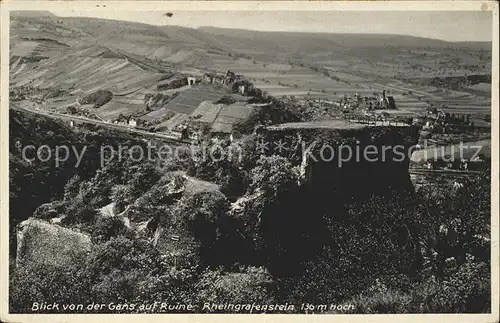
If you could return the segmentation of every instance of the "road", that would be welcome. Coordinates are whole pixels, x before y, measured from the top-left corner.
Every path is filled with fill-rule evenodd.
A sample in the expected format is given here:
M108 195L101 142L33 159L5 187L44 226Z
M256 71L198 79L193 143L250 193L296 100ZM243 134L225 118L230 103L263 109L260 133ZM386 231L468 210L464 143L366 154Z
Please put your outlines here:
M438 159L446 157L461 158L467 159L479 156L480 152L487 156L491 156L491 138L477 141L465 142L457 144L424 147L424 148L413 152L411 159L414 162L423 162L431 158Z
M427 175L436 174L452 176L468 176L477 175L481 173L481 171L471 170L466 171L462 170L444 169L430 169L432 170L421 168L409 168L409 172L410 174L421 175Z
M411 92L415 94L419 94L426 97L433 98L439 98L434 95L429 93L428 93L404 87L398 85L398 86L386 84L375 83L372 85L377 86L383 89L389 89L394 91L405 92Z
M167 135L134 128L130 126L121 124L115 124L102 121L79 116L57 113L58 112L45 111L38 109L29 109L18 105L14 102L10 104L11 108L52 118L57 119L70 121L71 120L84 123L91 124L129 133L131 133L149 137L152 137L166 141L174 143L185 144L191 144L191 141L181 140L175 139Z
M410 168L409 171L410 178L414 186L418 188L432 183L432 184L445 185L445 187L448 185L454 185L455 182L462 183L466 179L472 179L482 173L479 171L468 170L470 171L457 170L433 169L432 170L416 168Z

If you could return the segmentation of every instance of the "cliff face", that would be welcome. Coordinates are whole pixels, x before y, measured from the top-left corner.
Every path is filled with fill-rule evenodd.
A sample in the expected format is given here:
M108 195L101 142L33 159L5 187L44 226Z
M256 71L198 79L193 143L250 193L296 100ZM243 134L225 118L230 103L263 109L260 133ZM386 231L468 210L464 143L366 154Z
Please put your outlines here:
M332 241L336 225L348 226L350 222L352 204L361 205L372 196L389 196L390 191L397 191L401 196L414 191L408 171L410 154L408 149L417 143L418 135L418 128L410 126L369 126L342 121L283 124L262 129L257 135L266 143L270 153L279 153L277 147L285 147L281 154L291 161L294 166L298 166L301 174L299 191L282 196L283 203L277 203L267 212L270 214L262 224L268 256L272 260L271 271L278 273L299 273L303 272L302 264L312 261L327 246L336 252L341 252ZM286 222L286 230L282 229Z
M282 124L277 126L268 127L264 133L264 140L270 143L270 147L277 147L277 142L285 143L285 147L289 147L286 153L296 165L300 165L303 184L307 190L320 199L325 198L330 199L335 196L343 200L355 198L359 199L375 194L383 194L391 190L404 191L411 191L413 188L408 170L412 146L416 145L418 138L418 128L411 126L370 126L337 120L324 122Z

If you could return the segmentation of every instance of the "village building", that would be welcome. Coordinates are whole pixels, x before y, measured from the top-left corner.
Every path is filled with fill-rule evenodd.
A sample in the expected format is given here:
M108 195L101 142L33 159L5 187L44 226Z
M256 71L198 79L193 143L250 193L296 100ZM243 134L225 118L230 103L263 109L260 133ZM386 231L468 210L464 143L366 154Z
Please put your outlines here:
M175 128L170 131L170 132L175 138L180 139L183 137L184 132L183 130L178 128Z
M391 110L397 109L396 107L395 100L393 96L387 96L386 98L387 104L387 108L389 109L393 109Z
M224 83L225 85L229 85L231 83L235 81L236 77L235 73L229 70L227 70L226 73Z
M194 131L189 134L189 139L196 142L200 140L201 140L201 132L199 131Z
M171 138L180 140L181 139L188 137L188 126L185 124L180 124L171 129L167 132L167 136L171 137Z
M205 73L202 78L202 82L207 83L212 83L214 78L214 74L210 73Z
M219 75L215 75L213 79L213 84L224 84L225 78L225 76Z
M205 73L202 78L201 80L203 83L214 84L219 84L228 85L236 80L237 77L235 73L229 70L227 70L225 74L211 73Z
M130 118L128 121L129 126L136 127L137 127L138 123L138 120L134 118Z
M194 77L187 77L187 81L188 85L195 85L196 83L196 78Z

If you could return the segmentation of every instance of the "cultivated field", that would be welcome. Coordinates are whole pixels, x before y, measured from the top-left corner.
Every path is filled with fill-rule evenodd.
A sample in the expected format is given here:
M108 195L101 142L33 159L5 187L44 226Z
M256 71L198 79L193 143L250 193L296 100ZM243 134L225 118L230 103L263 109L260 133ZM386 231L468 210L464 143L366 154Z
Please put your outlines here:
M165 108L175 112L186 114L190 114L204 101L210 101L214 102L218 100L228 93L227 89L221 87L218 89L213 86L195 85L190 89L182 92L165 106Z
M161 27L129 22L86 18L63 18L52 15L31 17L12 14L10 61L10 87L45 95L42 108L61 110L75 103L81 97L99 90L107 90L113 93L111 101L91 112L106 120L115 119L120 115L142 114L145 121L162 118L169 113L191 116L203 101L215 102L227 93L227 89L200 86L163 90L157 89L181 75L202 76L206 71L221 72L229 70L242 75L268 94L278 97L315 98L338 100L345 96L372 96L383 91L394 97L398 108L416 114L424 113L433 104L448 113L471 113L478 118L490 112L491 83L479 76L475 82L460 82L467 75L487 76L491 74L491 43L455 43L415 37L393 35L329 34L310 34L248 31L207 28L192 29L173 26ZM146 113L144 99L146 95L161 93L170 96L177 92L177 96L165 105ZM58 92L51 97L46 95L47 91ZM183 120L180 115L173 120Z

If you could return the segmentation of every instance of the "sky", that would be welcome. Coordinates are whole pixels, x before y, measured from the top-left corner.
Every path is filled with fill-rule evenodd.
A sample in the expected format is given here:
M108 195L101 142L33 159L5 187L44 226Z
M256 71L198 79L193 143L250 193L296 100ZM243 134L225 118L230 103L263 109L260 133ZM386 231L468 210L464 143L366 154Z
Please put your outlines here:
M396 11L380 11L376 12L360 11L356 12L352 11L174 11L172 17L165 16L165 12L97 11L58 11L53 13L61 17L76 16L82 16L132 21L158 25L175 25L195 28L202 26L270 31L320 32L333 33L368 33L399 34L438 39L449 41L492 41L492 11Z

